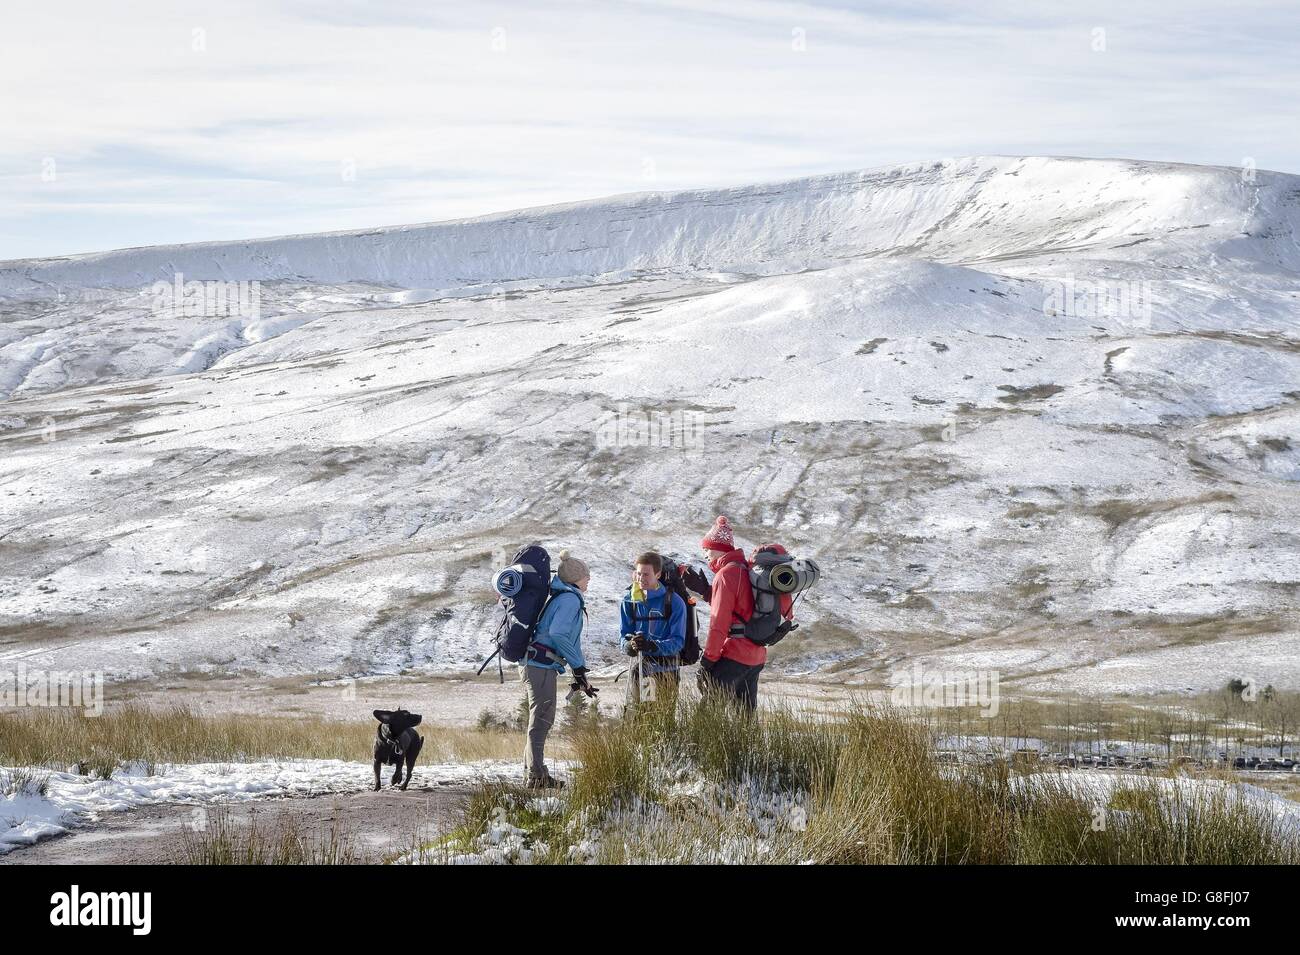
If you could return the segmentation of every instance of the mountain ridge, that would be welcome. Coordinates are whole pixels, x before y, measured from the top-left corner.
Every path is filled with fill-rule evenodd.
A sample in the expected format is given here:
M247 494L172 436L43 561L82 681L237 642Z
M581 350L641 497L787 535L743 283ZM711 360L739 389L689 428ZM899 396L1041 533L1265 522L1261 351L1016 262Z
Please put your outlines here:
M1244 229L1255 211L1246 193L1252 189L1256 207L1261 188L1274 193L1300 190L1300 177L1282 173L1236 170L1231 167L1060 157L972 157L825 175L725 189L635 193L445 221L267 238L140 247L68 256L0 262L0 293L39 295L42 283L125 288L164 279L178 271L198 280L223 279L366 282L441 289L496 283L551 281L636 270L695 267L724 269L804 267L854 254L879 254L911 244L923 253L935 242L928 230L943 230L945 216L961 217L962 203L1009 178L1043 180L1043 188L1099 189L1096 197L1140 209L1152 205L1151 182L1180 176L1205 188L1218 207L1205 210L1220 216L1240 213ZM741 232L735 243L708 242L700 226L729 227ZM763 208L776 204L801 221L784 230ZM642 245L612 226L625 223L639 216ZM1290 233L1295 246L1296 218L1288 215L1265 221ZM921 179L912 209L900 188ZM716 223L693 223L691 212L710 210ZM1037 205L1051 204L1051 192L1033 197ZM970 252L959 245L946 253L961 258ZM1221 222L1183 223L1184 227L1223 226ZM1117 236L1123 221L1102 224ZM994 255L1017 254L1015 247L995 249ZM1116 196L1100 195L1108 180ZM452 244L470 246L465 252L443 248ZM821 229L821 235L801 234L800 230Z
M1218 688L1233 678L1300 687L1300 494L1300 280L1295 176L1135 163L1004 158L902 166L816 185L578 207L385 237L286 239L287 248L210 244L6 272L0 329L0 661L106 670L115 675L465 672L482 659L491 628L490 573L520 541L536 539L583 554L593 569L590 657L601 668L619 668L614 615L630 555L651 546L680 554L723 512L748 544L774 539L821 562L827 576L799 607L804 626L773 653L772 670L852 684L882 684L899 665L992 670L1029 691L1130 692ZM258 316L159 311L147 280L173 280L170 272L262 282Z

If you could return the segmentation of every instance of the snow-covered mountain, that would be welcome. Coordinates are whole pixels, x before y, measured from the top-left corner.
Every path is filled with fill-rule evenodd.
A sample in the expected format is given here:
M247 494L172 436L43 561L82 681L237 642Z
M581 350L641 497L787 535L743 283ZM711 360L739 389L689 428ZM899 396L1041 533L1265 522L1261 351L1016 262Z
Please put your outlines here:
M610 665L627 560L646 545L689 554L715 514L725 512L750 544L773 538L822 560L828 579L799 606L806 625L774 655L774 666L827 679L873 682L906 665L996 669L1025 686L1094 692L1218 686L1235 676L1300 687L1300 493L1300 177L1236 169L1074 159L975 158L719 191L630 196L449 223L0 262L0 666L104 668L121 675L181 671L337 674L467 668L489 647L490 568L518 543L534 538L590 556L595 570L589 641ZM185 282L246 282L244 307L185 308Z

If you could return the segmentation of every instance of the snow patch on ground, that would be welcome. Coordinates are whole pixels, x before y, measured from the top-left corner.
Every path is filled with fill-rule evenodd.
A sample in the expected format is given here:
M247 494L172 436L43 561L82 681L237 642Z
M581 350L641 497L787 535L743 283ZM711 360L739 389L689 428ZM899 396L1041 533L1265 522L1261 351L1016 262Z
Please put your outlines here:
M33 781L0 798L0 854L66 832L101 815L159 803L204 804L265 798L309 796L333 792L357 792L373 788L372 765L334 760L304 759L239 763L162 764L150 771L144 766L123 767L106 780L72 772L56 772L38 768L0 768L0 784L19 772ZM422 765L416 767L416 783L431 779L439 786L464 786L518 776L517 764L503 761ZM37 783L44 781L45 793L40 792Z

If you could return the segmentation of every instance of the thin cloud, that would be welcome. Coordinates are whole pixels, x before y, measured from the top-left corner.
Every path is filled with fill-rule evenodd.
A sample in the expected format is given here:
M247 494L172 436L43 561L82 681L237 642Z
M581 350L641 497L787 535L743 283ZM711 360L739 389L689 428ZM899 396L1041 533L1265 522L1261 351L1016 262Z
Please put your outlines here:
M941 2L878 4L678 0L613 3L546 0L421 7L394 2L176 4L150 1L119 10L88 2L26 6L9 12L0 45L0 82L11 94L0 110L0 258L436 220L629 191L720 186L957 155L1003 153L1114 156L1300 170L1300 130L1293 121L1300 10L1285 2L1223 6L1195 1L1161 9L1119 2L1098 5Z

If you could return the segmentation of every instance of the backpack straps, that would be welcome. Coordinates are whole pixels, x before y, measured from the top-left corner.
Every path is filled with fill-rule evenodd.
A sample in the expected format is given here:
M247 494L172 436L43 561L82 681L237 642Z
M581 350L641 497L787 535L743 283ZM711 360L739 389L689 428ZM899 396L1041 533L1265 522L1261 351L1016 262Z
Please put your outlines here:
M584 621L589 618L582 593L575 588L568 589L563 590L551 591L539 615L537 629L540 629L547 610L556 599L565 594L572 594L578 598ZM539 642L539 634L535 630L526 655L526 660L529 655L536 657L536 650L541 650L558 662L567 663L553 648Z

